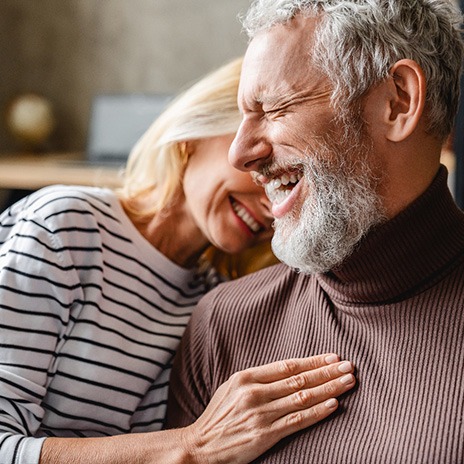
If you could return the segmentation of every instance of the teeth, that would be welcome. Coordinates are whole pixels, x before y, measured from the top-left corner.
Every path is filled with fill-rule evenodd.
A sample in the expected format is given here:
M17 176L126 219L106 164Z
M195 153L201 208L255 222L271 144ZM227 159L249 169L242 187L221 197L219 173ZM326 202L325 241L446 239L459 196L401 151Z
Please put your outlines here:
M275 179L271 181L271 187L274 189L278 189L282 184L281 180L279 179Z
M244 207L236 202L232 199L231 203L234 211L251 230L255 233L259 231L261 227L260 226L258 222L250 215Z
M266 194L271 202L278 204L285 200L289 195L292 189L290 188L281 188L282 186L286 186L289 184L295 184L302 178L302 174L298 173L294 173L290 174L283 174L281 177L273 179L265 185Z

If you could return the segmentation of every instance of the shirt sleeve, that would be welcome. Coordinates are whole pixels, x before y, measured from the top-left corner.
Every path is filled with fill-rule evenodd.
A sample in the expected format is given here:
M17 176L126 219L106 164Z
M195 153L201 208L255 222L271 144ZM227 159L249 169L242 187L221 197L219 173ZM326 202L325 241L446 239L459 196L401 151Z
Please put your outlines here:
M39 462L43 438L35 438L44 416L42 401L47 392L47 386L57 362L56 354L68 324L71 306L79 297L79 287L76 283L76 274L59 240L59 236L48 229L45 223L38 217L24 215L14 218L7 213L0 216L0 463L34 464Z
M174 360L173 368L171 374L166 423L167 428L183 427L193 423L204 411L212 396L211 376L212 368L211 364L210 341L210 311L213 297L217 290L213 290L200 300L192 315Z

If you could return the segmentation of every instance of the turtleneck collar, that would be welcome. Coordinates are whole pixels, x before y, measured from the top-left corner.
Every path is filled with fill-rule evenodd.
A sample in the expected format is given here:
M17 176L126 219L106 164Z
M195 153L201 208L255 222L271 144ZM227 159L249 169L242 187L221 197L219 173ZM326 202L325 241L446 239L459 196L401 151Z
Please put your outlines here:
M434 180L427 190L403 211L392 219L368 233L350 257L337 269L326 274L321 274L316 277L324 289L334 301L345 305L364 304L387 304L407 298L424 290L440 280L464 259L464 214L456 205L447 186L447 170L442 166Z

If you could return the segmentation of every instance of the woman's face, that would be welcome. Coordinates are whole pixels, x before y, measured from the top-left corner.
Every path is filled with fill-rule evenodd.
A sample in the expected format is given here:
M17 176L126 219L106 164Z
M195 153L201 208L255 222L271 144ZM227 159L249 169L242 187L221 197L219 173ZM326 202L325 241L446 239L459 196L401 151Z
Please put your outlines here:
M194 145L193 152L190 156L185 170L183 184L187 209L196 226L208 241L216 247L226 252L233 253L239 252L264 240L269 240L272 235L272 216L270 212L270 203L265 194L263 188L254 183L249 173L240 171L231 166L228 161L228 150L234 138L233 134L196 141Z

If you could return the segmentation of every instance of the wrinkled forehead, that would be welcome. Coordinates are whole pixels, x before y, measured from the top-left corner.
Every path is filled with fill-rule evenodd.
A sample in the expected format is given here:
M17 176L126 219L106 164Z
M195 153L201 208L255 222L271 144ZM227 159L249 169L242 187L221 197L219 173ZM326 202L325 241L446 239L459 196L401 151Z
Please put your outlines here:
M247 93L251 92L256 95L260 95L267 90L271 89L277 92L294 92L299 91L303 88L311 87L321 81L321 75L312 62L312 56L314 44L314 34L318 19L298 16L287 23L275 25L268 30L259 33L252 39L245 54L242 69L242 76L239 91L239 100L247 97Z

